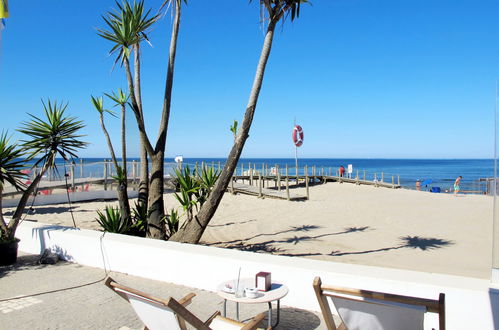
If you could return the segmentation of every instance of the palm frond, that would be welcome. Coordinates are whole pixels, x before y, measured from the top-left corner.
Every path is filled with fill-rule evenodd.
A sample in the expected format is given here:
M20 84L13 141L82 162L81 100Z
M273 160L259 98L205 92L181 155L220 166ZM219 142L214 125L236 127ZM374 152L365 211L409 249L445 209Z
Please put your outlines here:
M76 152L80 149L85 147L88 144L80 139L85 136L78 133L85 125L74 117L66 116L65 113L68 104L53 102L49 99L47 104L41 100L44 107L45 119L29 114L32 120L23 122L21 128L17 130L25 135L29 138L21 141L23 150L27 152L28 159L32 159L36 157L40 157L34 165L35 166L41 163L46 164L50 167L55 167L55 159L57 155L66 160L73 158L77 158Z
M24 152L20 149L16 143L11 143L6 131L0 134L0 189L3 189L6 182L10 184L18 190L22 190L26 185L21 181L26 178L26 174L22 173L22 171L25 166L25 162L23 158Z
M159 15L150 16L151 10L144 12L144 1L134 1L132 5L128 0L124 0L121 4L116 1L117 8L107 13L107 16L102 17L108 29L97 28L97 34L103 38L110 41L114 44L109 52L110 56L117 53L115 63L119 62L123 63L124 60L130 56L132 46L141 42L147 38L147 32L158 19Z

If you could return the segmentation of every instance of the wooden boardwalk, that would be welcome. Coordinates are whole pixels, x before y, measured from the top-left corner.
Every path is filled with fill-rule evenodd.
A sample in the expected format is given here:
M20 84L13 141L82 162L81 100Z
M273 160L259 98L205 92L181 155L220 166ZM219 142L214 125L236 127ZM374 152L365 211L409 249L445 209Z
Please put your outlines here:
M361 185L370 185L378 187L390 188L395 189L401 188L401 185L394 182L377 181L363 180L362 179L333 176L323 175L309 176L300 175L298 178L298 182L303 184L307 179L311 185L319 183L331 182L350 183ZM286 176L284 175L279 176L279 179L276 175L269 176L262 176L261 179L269 184L269 182L276 186L281 185L281 190L286 188L285 187ZM238 175L233 177L236 180L249 181L258 182L259 178L259 175L254 175L252 179L250 175ZM296 184L297 176L289 175L287 176L290 186L295 186ZM254 187L257 189L259 187Z
M261 188L257 186L253 186L236 182L234 182L233 185L229 186L229 192L233 187L234 193L238 193L251 195L256 196L263 198L270 198L288 200L286 189L285 188L280 191L272 189L265 188ZM302 200L306 200L308 197L289 192L289 200L293 201Z

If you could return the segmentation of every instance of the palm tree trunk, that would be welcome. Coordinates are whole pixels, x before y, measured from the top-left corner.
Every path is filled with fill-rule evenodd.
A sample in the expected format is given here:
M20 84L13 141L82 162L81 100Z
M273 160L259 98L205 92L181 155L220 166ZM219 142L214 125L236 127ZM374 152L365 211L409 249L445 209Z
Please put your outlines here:
M268 27L253 84L248 103L242 124L221 174L207 200L203 205L197 215L175 234L169 239L187 243L198 243L202 236L206 228L214 215L223 196L229 184L240 157L246 141L249 136L249 132L255 111L264 76L266 66L271 50L275 27L278 20L271 20Z
M147 203L149 194L149 161L146 147L145 145L146 143L142 135L140 138L140 156L141 166L139 186L139 193L138 200L140 205ZM134 45L134 85L133 83L134 90L134 94L136 101L139 113L143 121L144 119L143 110L141 98L141 90L140 57L140 44L138 43Z
M152 166L149 194L148 207L150 213L148 225L149 223L148 237L155 238L165 238L164 224L162 221L165 215L163 198L164 186L164 157L166 146L166 141L171 105L171 97L173 85L174 71L174 67L176 55L176 50L180 24L181 10L181 1L176 0L174 3L175 9L175 15L170 44L167 74L165 86L164 101L163 106L162 117L158 134L158 138L156 143L154 156L151 156Z
M128 179L127 174L127 162L126 141L126 105L122 105L122 109L121 128L121 134L122 154L122 167L124 171L125 178Z
M48 164L52 164L55 156L51 156L46 162L44 166L42 167L40 171L35 177L30 185L26 189L23 193L17 207L11 220L8 225L8 231L9 239L13 239L18 225L24 212L27 202L29 198L33 193L41 180L43 176L49 168Z
M121 214L121 218L123 222L130 221L131 217L129 202L127 191L127 183L126 172L124 172L124 178L120 178L118 181L117 193ZM107 142L115 168L118 170L119 166L110 137L104 123L103 114L101 113L100 117L100 121L102 129L106 138Z
M148 205L149 218L148 219L148 228L147 237L158 239L165 239L165 225L163 221L165 215L164 210L163 191L164 193L164 155L161 151L152 157L152 163L149 194Z

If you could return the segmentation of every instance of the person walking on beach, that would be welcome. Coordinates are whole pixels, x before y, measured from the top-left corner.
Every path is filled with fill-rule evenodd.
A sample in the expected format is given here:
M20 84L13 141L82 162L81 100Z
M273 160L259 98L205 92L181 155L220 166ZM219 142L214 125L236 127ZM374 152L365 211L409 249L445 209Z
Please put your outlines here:
M455 180L454 185L454 195L457 195L459 193L460 189L460 182L462 178L462 176L460 176Z
M345 169L343 165L341 165L339 169L339 173L340 177L343 177L345 172Z
M421 181L418 179L416 182L416 190L419 191L421 190Z

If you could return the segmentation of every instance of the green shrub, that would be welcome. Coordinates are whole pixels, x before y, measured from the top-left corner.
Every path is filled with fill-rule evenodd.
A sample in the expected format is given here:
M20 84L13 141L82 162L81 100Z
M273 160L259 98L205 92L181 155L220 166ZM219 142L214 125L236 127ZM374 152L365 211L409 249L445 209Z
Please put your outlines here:
M100 212L102 211L97 211L98 216L97 221L102 227L103 231L107 232L125 234L129 232L131 225L129 219L122 219L121 213L119 208L115 208L111 206L105 206L105 213Z

